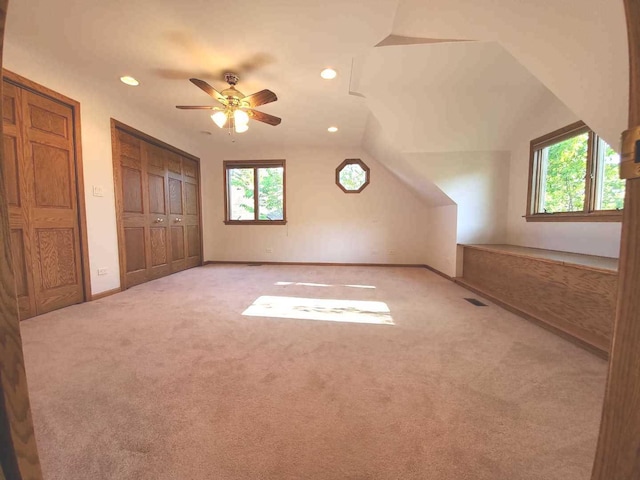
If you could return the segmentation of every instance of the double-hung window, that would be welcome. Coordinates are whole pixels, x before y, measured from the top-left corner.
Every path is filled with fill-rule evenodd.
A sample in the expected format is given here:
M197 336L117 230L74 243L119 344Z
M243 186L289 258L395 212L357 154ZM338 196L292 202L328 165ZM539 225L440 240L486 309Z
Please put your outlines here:
M530 152L530 164L527 221L621 221L621 211L623 207L625 191L625 182L619 178L619 169L620 157L610 146L581 121L531 141Z
M266 224L277 225L286 223L285 160L261 160L257 161L224 161L225 190L225 224Z

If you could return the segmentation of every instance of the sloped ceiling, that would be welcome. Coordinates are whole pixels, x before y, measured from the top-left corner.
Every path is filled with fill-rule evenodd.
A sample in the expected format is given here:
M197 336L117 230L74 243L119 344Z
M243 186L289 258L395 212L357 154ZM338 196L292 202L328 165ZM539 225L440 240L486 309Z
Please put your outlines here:
M530 1L494 0L400 0L391 33L401 36L435 38L455 38L498 42L505 48L563 102L611 145L618 145L620 133L626 128L628 105L628 50L623 2L616 0L543 0Z
M367 98L367 105L397 149L403 152L433 152L491 150L509 150L512 132L542 96L549 95L548 90L537 79L500 45L494 42L458 42L448 43L377 47L358 59L359 65L353 70L359 74L352 79L352 90Z

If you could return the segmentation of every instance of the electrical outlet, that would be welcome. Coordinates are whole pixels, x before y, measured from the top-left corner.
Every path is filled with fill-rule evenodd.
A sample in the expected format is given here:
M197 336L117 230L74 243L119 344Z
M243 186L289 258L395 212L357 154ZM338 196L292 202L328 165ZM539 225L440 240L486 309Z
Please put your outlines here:
M273 253L273 249L271 248L266 248L266 253L270 254Z
M98 197L103 197L104 195L104 189L102 186L94 185L93 188L93 196Z
M99 276L106 275L108 274L108 268L99 268L97 271L97 272Z

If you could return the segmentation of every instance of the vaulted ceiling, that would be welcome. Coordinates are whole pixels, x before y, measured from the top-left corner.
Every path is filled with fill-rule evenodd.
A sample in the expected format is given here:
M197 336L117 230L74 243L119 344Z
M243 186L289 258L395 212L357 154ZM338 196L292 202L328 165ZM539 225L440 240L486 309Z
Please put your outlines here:
M222 90L222 73L230 69L240 75L239 89L248 94L268 87L277 93L280 101L262 107L263 111L284 118L279 128L253 122L249 131L236 139L246 148L290 146L361 146L370 114L399 151L500 150L506 148L509 134L541 95L556 95L614 146L626 120L627 72L622 3L605 0L542 0L535 2L452 0L277 0L266 2L239 0L223 4L206 0L110 0L24 0L11 3L7 28L7 51L33 52L80 77L96 89L108 91L191 136L210 130L212 146L229 140L212 122L206 111L177 111L176 104L214 104L206 95L188 82L190 76L200 77ZM329 65L339 71L336 81L321 80L319 72ZM117 81L125 73L139 78L141 85L133 89ZM341 128L337 134L326 133L331 124Z

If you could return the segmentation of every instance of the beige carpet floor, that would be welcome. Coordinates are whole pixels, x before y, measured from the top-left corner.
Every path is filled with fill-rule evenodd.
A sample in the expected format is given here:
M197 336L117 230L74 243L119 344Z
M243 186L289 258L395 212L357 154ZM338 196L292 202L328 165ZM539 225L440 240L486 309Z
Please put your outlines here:
M588 480L594 454L606 374L606 362L536 326L493 305L478 308L463 300L473 294L422 268L251 266L237 265L200 267L142 285L105 299L64 309L21 323L38 446L46 480L195 479L281 479ZM242 315L259 298L251 313L264 316Z

